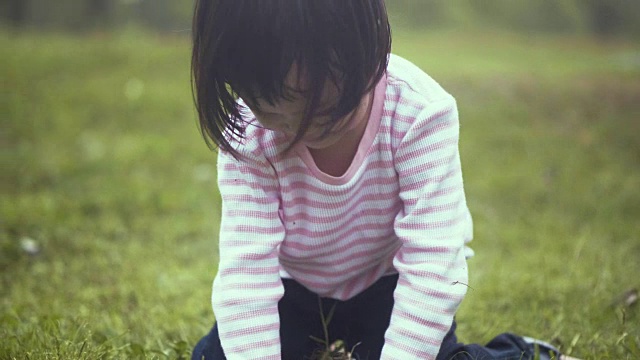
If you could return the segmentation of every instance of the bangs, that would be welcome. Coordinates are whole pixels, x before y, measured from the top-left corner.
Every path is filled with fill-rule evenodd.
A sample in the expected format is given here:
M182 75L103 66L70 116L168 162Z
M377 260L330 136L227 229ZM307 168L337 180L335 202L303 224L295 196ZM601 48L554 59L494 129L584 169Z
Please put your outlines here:
M307 108L294 142L300 139L308 127L311 116L318 106L326 82L331 80L340 91L335 107L331 110L332 118L339 119L356 108L365 94L373 88L385 71L391 42L389 26L383 0L271 0L267 1L249 0L197 0L194 21L194 47L192 61L194 88L202 127L215 143L228 150L228 140L222 134L230 131L234 137L242 137L244 124L235 99L242 97L248 104L256 104L259 98L271 104L303 94L307 101ZM297 87L286 86L288 75L298 79ZM216 115L217 119L207 120L207 113ZM330 121L327 126L330 131L335 122Z
M258 97L272 104L281 99L289 100L293 93L304 93L313 94L315 85L329 76L329 68L328 53L332 51L328 43L318 31L310 31L312 26L331 26L327 24L320 24L316 18L321 17L316 13L312 16L309 6L301 6L301 1L236 1L229 17L238 21L228 21L234 24L227 31L235 36L224 38L220 45L218 67L222 80L229 85L235 93L255 104ZM306 79L305 83L295 88L287 87L285 80L292 70L296 72L293 76L298 79Z

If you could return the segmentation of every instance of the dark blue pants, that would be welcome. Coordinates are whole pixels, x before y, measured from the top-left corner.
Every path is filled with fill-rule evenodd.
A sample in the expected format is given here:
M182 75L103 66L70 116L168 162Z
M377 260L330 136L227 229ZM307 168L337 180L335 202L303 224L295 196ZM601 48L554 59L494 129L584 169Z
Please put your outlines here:
M353 352L354 359L365 360L379 360L384 340L384 334L389 324L393 303L393 292L397 283L398 275L384 277L356 297L343 301L327 298L321 298L292 279L283 279L285 293L279 304L282 360L297 360L308 359L315 351L325 348L315 338L324 339L325 336L321 320L320 305L325 316L334 311L328 327L329 344L339 339L345 341L348 351L355 345ZM518 360L534 359L534 348L518 336L506 333L498 336L485 346L459 343L455 334L456 325L454 321L441 346L437 360L485 359ZM194 349L192 360L221 360L226 359L220 343L217 327L215 324L210 333L200 340Z

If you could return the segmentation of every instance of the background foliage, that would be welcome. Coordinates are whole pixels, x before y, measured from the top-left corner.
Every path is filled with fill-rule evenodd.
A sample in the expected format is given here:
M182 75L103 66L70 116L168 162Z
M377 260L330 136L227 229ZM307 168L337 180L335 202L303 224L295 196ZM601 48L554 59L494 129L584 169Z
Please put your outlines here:
M183 359L214 321L209 302L211 280L216 272L219 199L215 185L215 155L207 149L197 129L189 82L189 1L109 1L109 15L103 23L90 7L101 1L60 0L55 2L30 0L30 14L17 26L0 30L0 77L3 89L0 108L2 124L0 166L0 359ZM637 300L640 266L640 140L640 47L634 39L633 25L617 19L612 31L594 31L585 12L577 12L578 1L534 2L542 9L563 5L559 19L573 13L574 23L534 14L532 2L476 1L461 9L443 2L390 0L395 52L417 63L457 97L461 120L461 150L468 201L475 220L474 258L469 262L472 287L457 316L462 341L484 342L505 330L550 340L570 354L587 359L640 359L640 315ZM611 1L622 16L632 16L635 2ZM543 20L561 25L543 27L524 24L526 18ZM410 10L418 7L432 18L427 23Z
M387 0L387 4L394 23L419 28L473 28L490 26L496 29L508 29L521 32L576 33L610 36L640 37L640 2L628 0L548 0L526 1L496 0ZM12 26L77 31L89 29L112 29L119 26L135 24L171 32L183 32L190 28L192 0L6 0L0 4L0 11Z

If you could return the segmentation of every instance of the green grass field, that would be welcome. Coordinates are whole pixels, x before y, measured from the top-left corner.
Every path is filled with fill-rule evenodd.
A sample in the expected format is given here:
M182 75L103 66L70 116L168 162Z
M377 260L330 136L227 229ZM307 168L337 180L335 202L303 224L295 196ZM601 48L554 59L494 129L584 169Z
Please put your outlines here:
M73 38L56 35L17 35L0 32L0 61L2 77L2 186L0 250L0 359L166 359L187 358L194 343L208 330L214 319L208 300L217 261L216 236L219 216L214 154L207 149L198 132L190 92L188 39L135 33L101 34ZM458 315L459 335L466 342L485 342L500 332L509 331L553 341L569 354L588 359L640 359L640 305L626 305L621 295L640 286L640 46L631 43L573 38L527 37L494 33L450 33L422 34L398 31L394 39L395 52L416 62L457 97L461 116L461 147L468 201L475 219L475 257L470 261L471 289Z

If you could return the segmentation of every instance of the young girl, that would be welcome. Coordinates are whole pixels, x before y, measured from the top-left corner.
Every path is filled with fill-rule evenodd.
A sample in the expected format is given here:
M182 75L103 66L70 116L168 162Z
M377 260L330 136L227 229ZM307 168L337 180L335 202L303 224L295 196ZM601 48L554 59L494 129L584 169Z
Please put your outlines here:
M219 267L213 286L212 302L217 321L211 332L198 343L193 353L193 359L307 359L325 345L341 338L356 359L531 359L537 348L543 356L559 356L558 351L545 344L510 334L502 334L486 346L461 344L456 341L454 315L468 288L466 259L473 253L464 245L472 239L472 222L465 200L458 148L458 116L454 98L410 62L390 54L390 31L383 0L198 0L194 20L193 77L201 128L212 144L219 147L218 179L222 200Z

